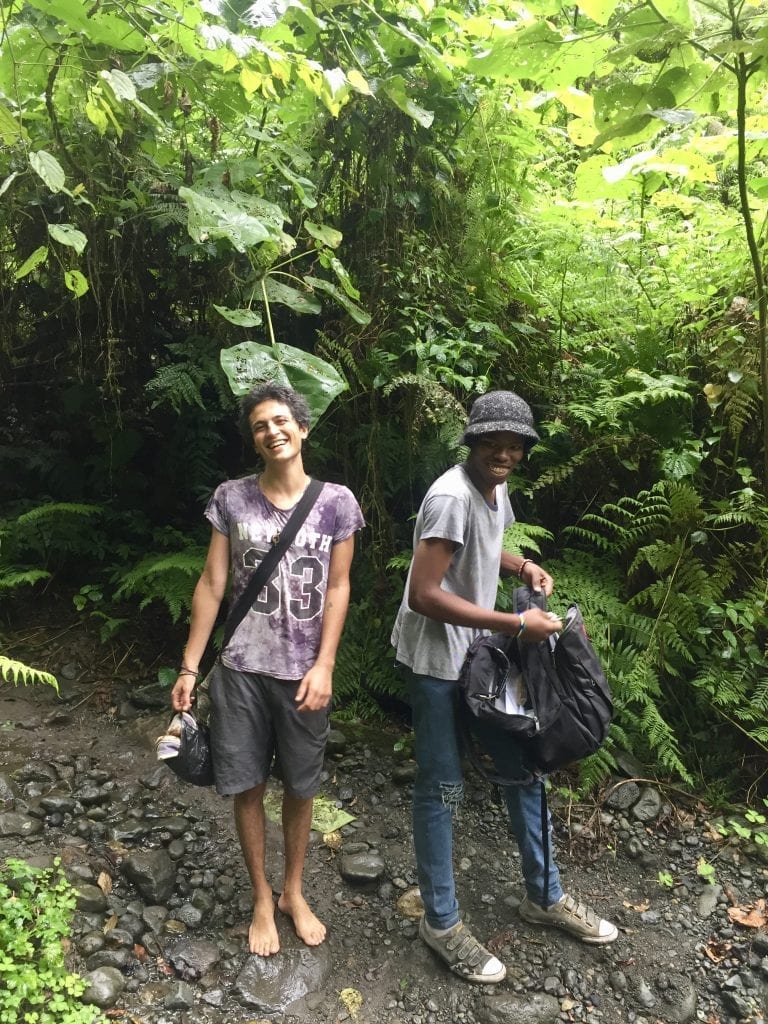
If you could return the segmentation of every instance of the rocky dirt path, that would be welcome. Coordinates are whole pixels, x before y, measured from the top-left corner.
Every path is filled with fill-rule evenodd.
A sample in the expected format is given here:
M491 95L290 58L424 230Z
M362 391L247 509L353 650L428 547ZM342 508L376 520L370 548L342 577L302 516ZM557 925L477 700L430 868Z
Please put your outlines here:
M506 837L505 819L486 787L472 780L457 830L457 879L464 914L508 967L507 981L489 992L451 977L416 937L415 879L409 825L412 765L393 755L393 735L339 726L327 758L323 793L355 818L330 838L314 832L307 873L308 897L330 929L327 943L311 951L297 941L286 918L279 919L282 951L267 961L246 954L249 891L232 825L230 801L182 784L155 759L152 742L168 722L167 711L123 701L99 711L91 688L71 681L61 701L47 689L0 687L0 863L11 854L47 864L57 855L79 893L72 965L90 981L89 997L112 1018L138 1024L249 1024L258 1021L381 1024L543 1024L558 1021L645 1024L703 1021L712 1024L763 1020L768 1006L768 937L764 922L768 875L762 847L717 836L707 811L655 785L622 777L598 804L569 804L554 796L559 862L566 887L619 924L620 938L608 948L589 948L561 934L523 924L515 912L522 894L516 850ZM272 883L278 887L282 868L280 829L273 825L268 836ZM747 926L738 922L739 909L752 915ZM708 882L699 873L702 864L713 867Z

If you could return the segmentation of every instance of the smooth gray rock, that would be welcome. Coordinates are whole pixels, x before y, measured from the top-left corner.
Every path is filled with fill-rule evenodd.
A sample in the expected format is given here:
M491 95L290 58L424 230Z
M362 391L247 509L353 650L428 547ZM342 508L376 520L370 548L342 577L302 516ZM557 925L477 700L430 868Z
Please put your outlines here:
M6 804L13 805L20 794L19 788L9 774L4 773L0 773L0 804Z
M340 872L343 878L347 881L358 884L374 882L381 878L385 871L385 864L382 858L377 854L366 852L361 852L341 857Z
M282 949L279 954L269 957L250 957L234 982L233 993L243 1006L265 1015L275 1015L286 1012L290 1005L310 993L323 990L331 969L330 951L327 944L311 948L307 947Z
M326 745L326 753L330 755L337 754L342 754L346 750L347 744L347 739L344 733L337 729L332 728L329 733Z
M663 802L660 792L653 787L647 786L642 789L641 794L637 802L632 808L631 812L635 819L643 823L648 823L654 821L659 815L661 811Z
M117 968L105 966L87 973L84 977L87 987L81 998L84 1003L106 1009L114 1006L121 994L125 985L125 980L121 972Z
M552 996L539 993L528 995L504 994L489 995L475 1010L476 1016L480 1024L556 1024L560 1019L560 1006L558 1000Z
M697 912L700 917L705 918L709 917L716 909L719 897L722 893L722 887L718 884L713 884L705 886L699 897L697 905Z
M14 811L10 811L0 814L0 837L26 837L39 834L43 831L44 826L42 821Z
M80 882L75 885L76 898L77 900L76 906L78 911L85 913L101 913L106 911L107 907L107 901L103 892L98 886Z

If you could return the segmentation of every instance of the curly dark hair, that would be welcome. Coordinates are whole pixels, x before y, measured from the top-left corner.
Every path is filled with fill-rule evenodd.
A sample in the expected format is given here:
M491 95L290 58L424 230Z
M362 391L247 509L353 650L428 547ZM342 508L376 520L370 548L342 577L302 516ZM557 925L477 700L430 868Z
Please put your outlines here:
M249 418L254 408L262 402L272 400L287 405L293 417L301 427L310 428L311 416L309 405L305 397L287 386L269 382L258 386L240 399L238 426L241 434L246 444L251 444L252 434Z

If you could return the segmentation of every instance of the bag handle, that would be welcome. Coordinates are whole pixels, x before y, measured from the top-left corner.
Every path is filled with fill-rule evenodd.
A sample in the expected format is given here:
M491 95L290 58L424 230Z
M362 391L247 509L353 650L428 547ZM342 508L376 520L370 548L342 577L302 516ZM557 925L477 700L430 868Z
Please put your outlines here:
M222 653L277 564L293 540L320 494L324 486L322 481L311 479L304 493L279 535L279 539L274 543L260 563L238 599L229 612L224 625L224 634L221 649Z

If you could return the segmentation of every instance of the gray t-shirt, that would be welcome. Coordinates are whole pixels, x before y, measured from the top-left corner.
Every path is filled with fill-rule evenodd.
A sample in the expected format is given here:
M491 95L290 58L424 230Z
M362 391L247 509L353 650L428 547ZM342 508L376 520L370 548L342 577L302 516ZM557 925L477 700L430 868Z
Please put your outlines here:
M300 680L314 663L320 644L329 564L333 545L349 537L364 525L362 513L351 491L341 485L327 482L302 526L233 636L222 655L223 664L238 671L259 673L286 680ZM293 511L277 509L261 491L256 475L219 484L204 513L215 529L229 538L232 585L230 608L234 605L258 565Z
M425 497L417 517L414 533L414 550L421 540L436 538L453 541L456 549L442 584L443 589L484 608L494 609L496 599L504 530L514 519L505 485L496 486L496 508L491 508L471 481L463 465L458 465L446 472L433 483ZM410 609L408 599L411 571L409 570L405 591L392 634L391 642L396 649L397 660L419 674L449 680L457 679L467 648L481 631L468 627L452 625L428 618Z

